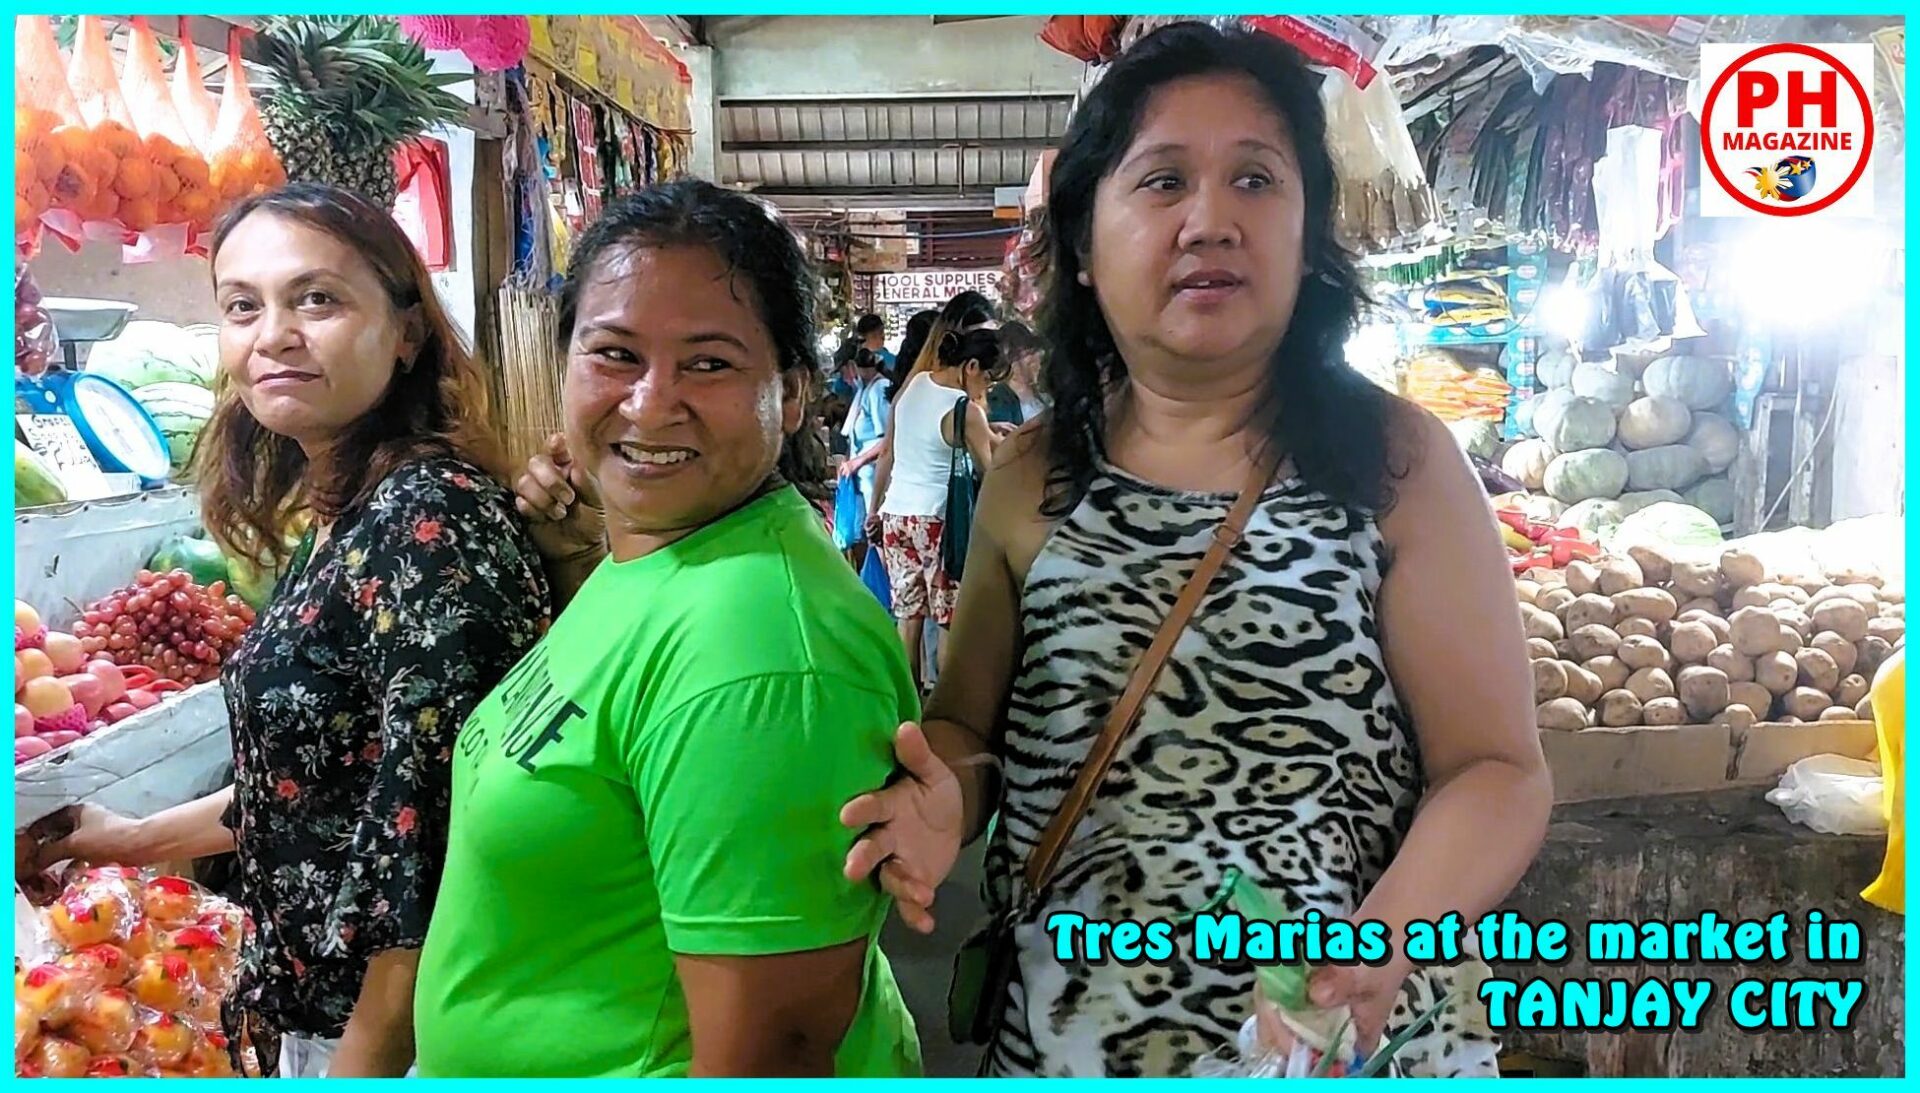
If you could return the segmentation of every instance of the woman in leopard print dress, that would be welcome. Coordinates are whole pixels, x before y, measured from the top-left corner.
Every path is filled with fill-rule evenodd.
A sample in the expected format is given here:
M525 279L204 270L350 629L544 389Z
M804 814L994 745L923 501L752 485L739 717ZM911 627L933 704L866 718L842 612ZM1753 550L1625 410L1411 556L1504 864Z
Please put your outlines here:
M1362 295L1353 263L1333 239L1334 182L1314 74L1275 38L1187 23L1154 32L1118 60L1082 104L1051 174L1046 383L1055 408L1002 446L982 493L952 635L954 654L919 727L904 726L897 748L910 777L849 804L844 819L868 829L848 858L849 875L878 874L912 926L930 927L933 888L997 809L987 860L989 906L1013 906L1022 869L1128 678L1254 464L1272 444L1286 459L1180 640L1031 918L1016 925L1020 956L988 1057L988 1072L1013 1076L1180 1076L1233 1041L1252 1004L1253 970L1197 964L1183 944L1169 963L1057 962L1044 923L1056 911L1146 922L1199 907L1236 865L1296 917L1306 912L1404 925L1457 912L1470 921L1499 902L1523 873L1542 839L1551 795L1533 720L1532 689L1504 553L1471 468L1439 421L1368 384L1341 359ZM1411 1074L1493 1074L1495 1049L1471 981L1483 965L1417 969L1399 955L1382 968L1321 967L1311 983L1316 1003L1350 1006L1364 1040L1390 1032L1446 994L1466 1000L1398 1057Z

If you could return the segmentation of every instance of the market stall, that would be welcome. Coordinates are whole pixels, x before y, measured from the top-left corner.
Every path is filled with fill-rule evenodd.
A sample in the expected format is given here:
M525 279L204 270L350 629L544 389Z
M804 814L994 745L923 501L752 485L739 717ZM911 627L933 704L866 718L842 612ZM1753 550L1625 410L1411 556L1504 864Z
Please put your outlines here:
M502 260L486 338L500 364L503 417L500 427L512 453L523 457L541 448L559 422L559 375L550 365L557 288L567 263L572 239L608 202L650 184L685 174L690 154L690 76L686 68L632 16L529 16L530 43L524 65L508 73L504 89L507 132L500 165L499 207L485 214L509 247Z

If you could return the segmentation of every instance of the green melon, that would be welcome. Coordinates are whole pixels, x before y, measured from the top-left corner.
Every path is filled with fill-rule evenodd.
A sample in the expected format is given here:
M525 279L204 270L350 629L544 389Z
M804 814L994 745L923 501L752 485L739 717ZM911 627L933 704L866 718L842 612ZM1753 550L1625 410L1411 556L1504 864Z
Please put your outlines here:
M270 599L277 583L278 575L274 570L261 567L246 559L229 557L227 561L230 591L257 611L263 610Z
M195 384L182 382L160 382L146 385L135 390L134 395L154 418L167 440L174 477L183 477L191 463L193 453L200 433L212 415L215 401L211 392Z
M131 390L158 383L175 382L205 387L212 381L207 362L207 340L203 330L189 331L174 324L155 320L134 320L114 339L94 345L88 353L85 371L112 379Z
M56 474L34 449L16 438L16 510L63 503L68 500L67 492Z
M228 562L218 546L210 541L182 535L170 541L150 559L147 568L158 573L170 572L176 569L186 571L196 584L208 587L217 581L230 581Z

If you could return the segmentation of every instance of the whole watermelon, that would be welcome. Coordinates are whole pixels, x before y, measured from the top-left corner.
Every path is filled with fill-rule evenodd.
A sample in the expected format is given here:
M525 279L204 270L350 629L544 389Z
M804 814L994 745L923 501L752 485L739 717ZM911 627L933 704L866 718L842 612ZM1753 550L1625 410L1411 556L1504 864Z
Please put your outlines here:
M167 439L174 476L183 477L190 464L199 435L211 417L214 407L214 396L204 388L188 383L165 382L146 385L135 390L134 395L153 417Z
M130 390L158 383L182 383L205 387L212 380L205 366L203 341L174 324L151 320L136 320L129 323L117 338L92 346L88 354L86 371L114 380Z
M171 540L149 560L147 568L157 573L166 573L177 569L187 572L195 583L204 587L230 580L228 561L219 547L211 541L184 536L180 536Z

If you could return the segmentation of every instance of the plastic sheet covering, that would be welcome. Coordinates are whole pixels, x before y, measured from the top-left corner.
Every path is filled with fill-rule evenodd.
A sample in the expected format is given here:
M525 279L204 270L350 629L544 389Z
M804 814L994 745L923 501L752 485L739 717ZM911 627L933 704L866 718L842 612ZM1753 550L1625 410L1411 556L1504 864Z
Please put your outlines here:
M1699 73L1699 45L1705 42L1775 41L1806 20L1776 16L1646 17L1533 15L1525 16L1381 16L1360 18L1359 22L1385 41L1378 63L1390 67L1409 66L1433 56L1450 56L1478 46L1495 45L1518 58L1538 92L1560 74L1589 74L1597 62L1612 62L1690 81Z

